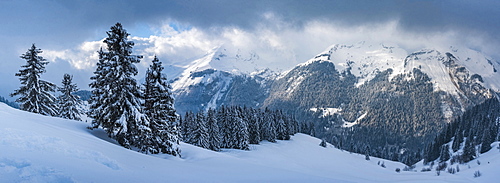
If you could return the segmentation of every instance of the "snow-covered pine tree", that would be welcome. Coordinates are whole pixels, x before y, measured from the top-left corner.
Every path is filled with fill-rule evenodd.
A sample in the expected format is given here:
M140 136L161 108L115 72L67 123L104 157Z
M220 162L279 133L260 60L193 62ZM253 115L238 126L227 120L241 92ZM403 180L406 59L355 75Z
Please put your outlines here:
M465 144L464 147L461 159L464 163L468 162L474 159L476 155L476 151L475 147L473 143L473 139L472 135L469 135L466 139L464 143Z
M249 139L249 143L252 144L259 144L261 140L261 129L260 124L261 126L260 118L256 115L260 114L260 111L255 109L249 108L246 114L247 116L248 114L247 120L248 118L248 123Z
M279 140L289 140L290 138L289 134L288 133L288 129L286 125L284 120L285 116L282 113L282 111L276 111L275 116L276 135L276 138Z
M94 77L90 78L94 81L89 85L93 90L93 94L96 95L91 101L91 105L90 116L94 118L94 123L101 127L107 132L110 137L115 138L123 147L137 146L144 133L150 131L148 125L149 123L142 112L140 87L133 76L137 75L138 71L134 64L139 63L142 56L132 55L133 42L128 40L129 35L120 23L116 23L107 33L108 37L104 41L107 46L107 51L100 51L99 64Z
M51 92L54 92L56 88L56 85L50 82L40 79L40 75L46 71L44 66L48 64L48 61L39 55L37 55L43 52L33 44L31 48L24 54L19 57L27 61L26 65L23 65L21 70L14 76L19 76L22 86L9 95L13 96L21 96L15 101L21 104L20 109L30 112L36 113L49 116L57 116L57 108L56 99Z
M58 90L62 94L58 97L59 109L59 117L74 120L81 121L81 110L78 108L81 104L80 96L73 94L78 91L77 85L72 82L72 80L73 76L68 74L64 74L62 82L62 87L59 87Z
M221 140L221 148L231 148L232 144L231 138L230 123L229 113L229 108L225 106L221 106L217 111L216 117L219 128Z
M231 123L232 138L232 148L237 149L245 150L249 150L249 142L248 125L247 121L243 120L242 112L241 108L237 107L233 107L231 111L231 121L230 119Z
M446 144L442 146L441 145L440 155L440 159L439 157L440 162L444 162L449 160L450 158L449 146L450 145Z
M206 123L208 131L209 138L208 143L209 141L209 149L216 151L220 151L220 142L221 144L220 135L219 126L218 126L216 118L215 110L211 108L209 108L207 112Z
M92 118L93 118L91 128L98 128L100 125L100 123L106 114L101 113L108 97L109 93L107 92L109 89L109 84L107 84L111 81L107 78L110 68L109 63L109 59L105 59L106 55L101 47L99 51L98 50L99 59L97 63L96 71L92 72L95 74L89 79L93 80L89 85L92 89L92 94L89 100L89 104L90 106L87 115Z
M263 115L263 119L262 124L263 122L262 129L261 127L263 136L262 140L266 140L270 142L276 142L276 138L277 136L275 123L274 112L266 108L264 111Z
M205 120L205 115L201 112L200 112L196 114L194 121L190 126L191 131L189 135L190 143L199 147L206 148L204 149L209 149L209 141L208 143L209 137L208 131Z
M150 149L143 149L145 152L154 154L159 153L167 153L175 156L180 155L179 140L179 131L176 124L177 116L174 106L174 99L171 92L171 87L167 80L166 76L162 74L163 67L156 55L146 73L144 88L144 112L149 119L150 128L152 133L149 137L152 142Z
M191 111L187 111L184 116L184 118L180 120L180 126L181 130L182 141L186 143L192 143L190 137L192 135L190 135L192 131L191 126L194 123L195 117L194 113Z

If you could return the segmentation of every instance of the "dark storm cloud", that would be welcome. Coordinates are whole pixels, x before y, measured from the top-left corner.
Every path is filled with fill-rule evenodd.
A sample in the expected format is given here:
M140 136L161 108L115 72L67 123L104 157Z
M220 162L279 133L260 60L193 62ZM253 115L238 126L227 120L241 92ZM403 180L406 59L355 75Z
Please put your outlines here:
M400 26L405 30L418 32L441 31L448 29L454 29L468 31L472 30L488 34L493 37L500 28L500 1L491 0L473 1L459 1L455 0L437 1L418 0L414 1L404 0L398 1L378 0L343 1L325 0L246 0L242 1L230 0L192 0L172 1L144 0L140 1L104 0L76 0L72 1L62 0L35 1L25 0L16 1L8 0L0 3L2 10L0 14L3 22L0 32L4 35L36 37L54 37L59 36L71 42L68 38L74 36L74 40L80 41L91 36L95 36L97 30L105 30L114 23L118 21L129 27L133 26L139 22L152 24L156 24L169 19L181 22L202 28L222 26L235 26L246 29L252 29L256 23L263 22L263 13L273 13L291 25L298 27L311 20L319 20L336 22L347 26L351 26L395 20L399 20ZM44 38L37 38L44 41Z

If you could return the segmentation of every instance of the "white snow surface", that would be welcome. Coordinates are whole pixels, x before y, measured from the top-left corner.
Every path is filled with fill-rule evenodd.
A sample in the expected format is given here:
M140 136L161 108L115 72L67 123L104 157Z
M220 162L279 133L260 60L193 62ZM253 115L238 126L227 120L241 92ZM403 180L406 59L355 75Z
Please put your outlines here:
M178 91L199 83L211 83L210 77L214 77L214 75L208 77L191 77L192 73L203 71L209 69L213 69L216 71L223 71L228 72L232 74L239 75L244 74L251 75L256 74L261 74L263 70L265 70L268 68L263 68L257 63L262 62L257 54L253 52L245 53L239 50L235 50L227 49L221 46L214 49L203 56L198 58L186 65L180 67L184 70L178 75L172 75L171 78L178 78L172 85L173 91Z
M359 121L360 121L364 118L365 118L368 113L369 112L366 112L364 113L360 116L353 122L349 122L344 120L345 119L342 119L344 123L343 123L342 127L347 128L351 127L359 123Z
M434 172L407 172L395 173L395 169L405 167L400 163L374 158L368 161L361 155L338 150L331 145L325 148L319 146L320 140L304 134L296 134L291 140L274 143L264 142L260 145L252 145L250 151L232 150L226 149L221 152L215 152L182 143L182 158L165 155L147 155L126 149L118 145L101 130L87 130L87 123L38 115L14 109L0 102L0 182L496 182L500 177L497 171L500 166L500 152L495 148L480 158L483 164L462 169L458 174L441 173L441 176L436 176ZM478 178L472 178L475 170L480 170L483 175ZM386 164L386 169L376 164L380 162Z
M356 44L346 45L336 44L304 63L298 66L305 65L320 61L328 61L334 63L338 72L343 72L349 69L352 74L359 78L357 87L372 79L380 72L389 69L394 70L389 79L399 74L408 74L415 68L419 68L431 78L436 90L441 90L452 94L456 94L457 90L449 75L449 69L444 65L443 60L447 53L451 53L458 60L457 64L466 68L470 75L479 74L484 80L483 86L496 91L500 91L500 64L479 52L465 47L456 47L425 49L413 52L405 50L396 44L386 43L380 43L376 44L362 41ZM423 53L415 56L410 54L418 52Z
M335 114L339 114L343 111L342 110L341 108L310 108L310 111L314 112L318 112L318 111L322 112L322 115L319 117L324 117L331 116Z
M404 58L408 55L407 51L393 44L387 43L373 44L362 41L356 44L350 45L345 45L337 44L332 46L325 51L301 65L306 65L318 61L329 61L334 63L336 68L340 73L350 68L351 73L357 77L360 78L357 84L359 86L372 79L380 72L392 68L394 71L390 78L404 71Z

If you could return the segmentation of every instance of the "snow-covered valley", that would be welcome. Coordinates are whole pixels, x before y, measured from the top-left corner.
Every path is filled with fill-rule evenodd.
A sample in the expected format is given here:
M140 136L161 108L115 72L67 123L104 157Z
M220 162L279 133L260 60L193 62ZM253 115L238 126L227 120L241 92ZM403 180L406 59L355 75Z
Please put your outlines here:
M438 177L435 171L427 172L419 172L422 167L419 163L413 171L395 172L397 168L404 169L404 164L372 157L367 161L364 156L339 150L330 145L326 148L319 146L321 140L304 134L297 134L288 141L280 141L276 143L264 142L259 145L252 145L249 151L223 149L220 153L181 143L182 158L165 155L147 155L123 148L107 137L102 130L87 130L87 123L44 116L16 110L0 102L0 182L496 182L500 177L496 170L500 165L500 154L497 147L479 157L480 165L473 161L467 165L461 165L461 171L455 174L442 173ZM475 171L481 171L482 177L473 178ZM385 164L384 168L378 164Z

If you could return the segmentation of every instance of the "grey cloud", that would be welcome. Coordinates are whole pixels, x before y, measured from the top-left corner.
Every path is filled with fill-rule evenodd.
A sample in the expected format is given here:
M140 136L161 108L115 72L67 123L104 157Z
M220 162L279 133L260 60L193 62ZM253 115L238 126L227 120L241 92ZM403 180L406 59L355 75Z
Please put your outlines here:
M164 1L152 0L132 1L110 0L106 1L90 0L81 0L69 1L63 0L41 1L28 0L12 1L7 0L0 3L2 7L1 16L6 25L0 33L5 34L19 34L36 37L41 33L47 37L62 36L67 39L76 34L78 39L83 39L97 35L96 29L105 30L118 21L127 26L133 26L139 22L157 24L169 18L177 21L184 22L202 28L206 28L222 26L235 26L246 29L253 29L255 24L263 21L262 13L272 12L291 24L299 27L309 21L318 19L340 23L347 26L381 22L398 19L403 29L416 32L441 31L445 29L470 30L483 32L493 37L500 28L500 13L497 9L500 5L500 1L491 0L475 1L435 0L409 1L383 0L375 1L369 0L349 1L327 0L214 0L194 0Z

